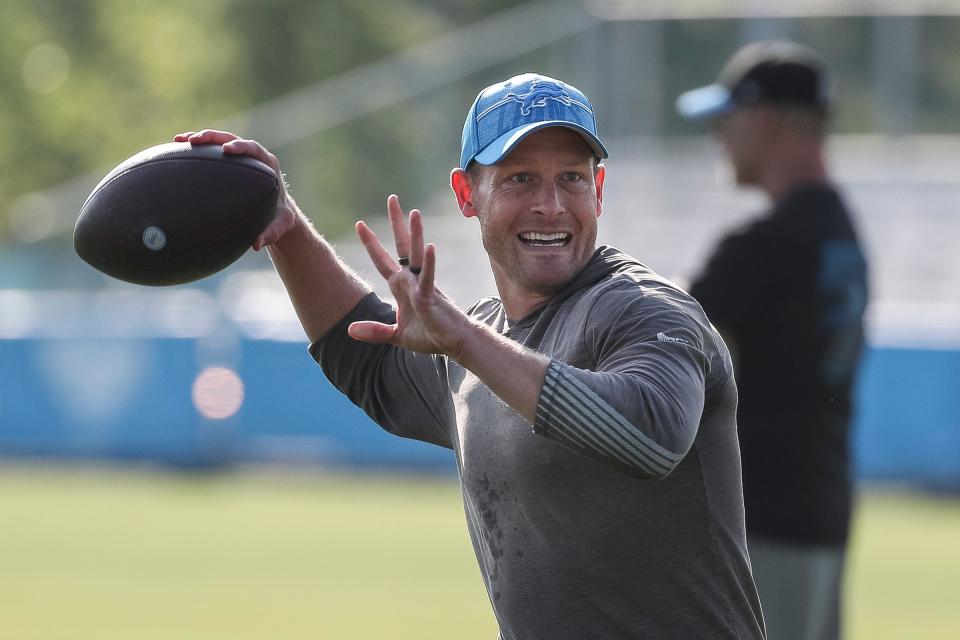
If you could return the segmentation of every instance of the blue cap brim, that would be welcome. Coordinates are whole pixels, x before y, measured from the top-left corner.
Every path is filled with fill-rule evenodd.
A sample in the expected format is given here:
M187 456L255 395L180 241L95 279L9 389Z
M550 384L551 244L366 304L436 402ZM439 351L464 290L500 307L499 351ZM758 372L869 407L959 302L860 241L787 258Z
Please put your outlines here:
M599 159L607 159L608 152L598 137L586 128L565 120L563 121L544 121L527 124L510 130L493 140L488 146L471 159L482 165L492 165L498 163L505 157L526 137L532 133L543 128L560 126L570 129L580 134Z
M703 119L722 115L733 109L734 105L730 91L721 84L713 84L681 94L676 101L676 109L682 117L689 119Z

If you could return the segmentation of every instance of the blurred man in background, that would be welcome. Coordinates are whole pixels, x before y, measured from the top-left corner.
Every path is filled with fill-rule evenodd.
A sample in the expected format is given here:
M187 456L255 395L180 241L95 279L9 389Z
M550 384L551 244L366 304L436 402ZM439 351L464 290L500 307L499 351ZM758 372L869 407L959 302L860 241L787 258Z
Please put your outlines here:
M735 420L736 392L728 350L694 299L616 248L596 246L597 220L601 213L606 151L598 137L591 102L574 87L544 76L525 74L488 87L476 98L464 125L460 165L450 176L461 214L478 220L500 297L483 299L464 313L436 289L436 250L425 244L421 212L404 213L396 196L387 198L396 255L361 221L356 228L376 268L389 284L397 307L383 300L348 268L285 193L276 219L254 245L267 245L311 343L310 351L331 381L388 432L452 449L457 460L469 532L504 640L763 638L763 624L746 550ZM222 143L226 152L251 154L279 170L277 159L257 144L219 131L177 136L194 143Z
M770 638L781 640L823 640L839 638L842 577L852 502L848 441L852 390L863 338L863 316L867 299L867 267L851 218L825 167L824 146L831 103L826 67L820 57L808 48L785 40L749 44L734 55L721 71L716 84L682 94L676 103L681 114L689 118L711 118L717 136L734 171L737 184L762 189L771 203L765 214L728 234L720 243L690 288L733 352L739 391L738 427L742 458L748 544Z

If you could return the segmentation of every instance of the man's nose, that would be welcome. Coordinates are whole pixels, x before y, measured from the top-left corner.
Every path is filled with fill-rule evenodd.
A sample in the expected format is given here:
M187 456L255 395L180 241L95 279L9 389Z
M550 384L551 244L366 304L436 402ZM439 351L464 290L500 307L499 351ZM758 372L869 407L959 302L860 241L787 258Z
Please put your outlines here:
M563 195L558 185L554 181L542 183L536 193L535 212L541 215L553 218L563 213L565 206L563 200Z

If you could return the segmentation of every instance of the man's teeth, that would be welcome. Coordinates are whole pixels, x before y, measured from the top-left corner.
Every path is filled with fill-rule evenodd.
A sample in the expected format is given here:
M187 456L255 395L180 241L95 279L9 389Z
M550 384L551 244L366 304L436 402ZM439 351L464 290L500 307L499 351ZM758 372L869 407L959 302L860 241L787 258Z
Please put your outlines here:
M566 233L549 233L527 232L520 234L520 238L525 242L536 244L563 244L570 238L570 234Z

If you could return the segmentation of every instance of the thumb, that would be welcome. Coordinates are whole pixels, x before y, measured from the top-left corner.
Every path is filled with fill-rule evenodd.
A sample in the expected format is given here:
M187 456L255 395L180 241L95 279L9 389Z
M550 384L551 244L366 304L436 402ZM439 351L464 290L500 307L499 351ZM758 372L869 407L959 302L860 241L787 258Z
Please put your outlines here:
M348 328L348 335L353 339L366 342L376 343L391 342L397 334L397 325L390 325L373 321L359 321L350 324Z
M276 243L284 235L295 225L296 219L288 220L279 209L274 219L255 239L252 245L257 252L265 246Z

